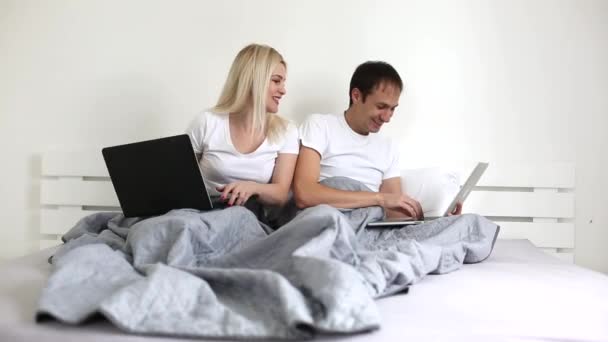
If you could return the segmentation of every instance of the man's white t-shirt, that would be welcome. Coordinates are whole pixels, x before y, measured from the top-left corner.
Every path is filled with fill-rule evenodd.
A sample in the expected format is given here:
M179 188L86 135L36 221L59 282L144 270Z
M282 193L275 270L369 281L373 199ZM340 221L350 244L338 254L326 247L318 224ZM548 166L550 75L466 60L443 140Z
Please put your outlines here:
M311 114L300 127L299 132L302 145L316 150L321 155L320 168L320 181L330 177L341 176L350 178L361 182L373 191L378 192L383 180L400 176L400 170L397 149L390 139L375 133L364 135L359 134L352 130L346 121L345 115L317 114Z
M195 153L202 154L199 164L208 190L211 195L220 194L215 188L237 181L254 181L260 183L270 183L276 159L280 153L299 154L299 143L297 127L293 124L289 123L286 131L282 138L272 143L266 138L260 146L253 152L245 154L238 152L232 142L229 127L229 119L228 114L208 112L202 112L196 116L187 129L187 133L190 137Z

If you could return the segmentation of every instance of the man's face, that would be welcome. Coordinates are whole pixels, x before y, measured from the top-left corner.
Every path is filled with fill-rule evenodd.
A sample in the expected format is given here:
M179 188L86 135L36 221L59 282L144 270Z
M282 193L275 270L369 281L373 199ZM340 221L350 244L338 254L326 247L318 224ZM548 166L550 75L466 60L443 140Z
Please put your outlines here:
M392 117L395 109L398 105L401 91L398 87L390 84L379 84L366 98L363 102L362 94L356 89L353 90L352 99L353 97L353 105L359 114L358 127L361 133L377 133L384 123L388 123Z

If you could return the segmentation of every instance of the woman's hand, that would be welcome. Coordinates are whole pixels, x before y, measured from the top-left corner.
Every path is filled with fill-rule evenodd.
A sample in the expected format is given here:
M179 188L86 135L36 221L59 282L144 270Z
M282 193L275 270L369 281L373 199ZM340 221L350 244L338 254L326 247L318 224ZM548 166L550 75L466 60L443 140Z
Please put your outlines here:
M243 205L250 197L259 193L258 189L260 184L252 181L239 181L215 188L221 193L221 199L227 202L228 206L237 205Z

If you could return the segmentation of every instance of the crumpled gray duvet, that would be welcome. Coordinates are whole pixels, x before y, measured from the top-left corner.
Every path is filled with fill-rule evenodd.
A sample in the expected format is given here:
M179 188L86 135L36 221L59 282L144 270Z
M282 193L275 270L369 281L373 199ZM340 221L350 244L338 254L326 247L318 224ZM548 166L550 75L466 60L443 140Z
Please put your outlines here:
M79 324L99 312L120 329L130 333L215 338L310 338L323 333L356 333L378 329L383 321L373 299L402 292L428 274L440 274L457 270L464 263L478 263L490 255L500 227L483 217L471 214L441 218L424 224L397 229L365 229L365 223L383 217L382 209L375 207L344 211L323 205L301 211L293 220L271 234L248 209L240 207L204 212L189 210L175 210L161 216L146 218L127 218L115 213L102 213L85 217L63 237L65 242L53 257L53 270L40 299L37 318L50 317L69 324ZM343 188L353 184L343 180L336 180Z

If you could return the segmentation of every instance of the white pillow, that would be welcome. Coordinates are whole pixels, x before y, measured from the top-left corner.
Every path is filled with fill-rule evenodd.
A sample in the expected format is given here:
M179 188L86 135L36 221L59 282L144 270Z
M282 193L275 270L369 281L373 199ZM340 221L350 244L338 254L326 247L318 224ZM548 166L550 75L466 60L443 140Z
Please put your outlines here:
M459 182L459 173L442 167L428 167L430 168L408 169L402 170L401 175L402 188L404 193L420 202L425 216L442 216L453 199L460 189Z

